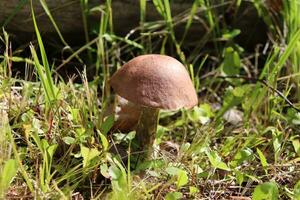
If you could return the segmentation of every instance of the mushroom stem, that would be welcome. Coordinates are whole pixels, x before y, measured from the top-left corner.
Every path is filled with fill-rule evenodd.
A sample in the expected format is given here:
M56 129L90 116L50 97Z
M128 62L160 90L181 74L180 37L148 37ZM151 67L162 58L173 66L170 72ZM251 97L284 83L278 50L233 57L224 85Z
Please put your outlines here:
M156 134L158 122L159 110L160 109L148 107L143 107L140 116L138 124L136 130L136 135L138 144L140 149L145 151L146 158L150 157L153 151L153 146Z

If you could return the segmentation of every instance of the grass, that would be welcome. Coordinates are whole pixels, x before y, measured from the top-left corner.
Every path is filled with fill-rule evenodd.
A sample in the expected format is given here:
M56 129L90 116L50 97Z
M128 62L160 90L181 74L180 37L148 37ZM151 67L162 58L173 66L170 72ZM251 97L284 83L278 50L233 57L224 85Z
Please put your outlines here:
M295 1L288 1L290 2L285 2L283 6L284 8L285 22L284 26L285 25L288 31L286 37L287 43L292 41L295 36L300 25L299 17L299 13L298 11L300 8L299 2ZM290 66L292 70L292 73L299 73L299 59L298 59L300 51L299 50L299 41L293 41L293 43L296 43L295 46L292 51L290 61ZM297 85L299 82L299 78L295 77L296 80L291 80ZM297 91L296 99L297 97L299 100L299 91Z
M169 199L237 199L241 197L257 200L264 199L300 199L300 139L299 134L300 114L295 108L299 108L298 75L299 52L298 5L296 0L285 2L276 13L261 1L251 1L269 28L269 38L264 45L264 50L254 52L242 48L235 38L242 32L220 20L219 7L223 12L230 2L225 1L214 5L208 1L201 0L191 3L190 9L174 15L171 8L172 3L165 0L152 0L153 5L160 18L155 21L148 21L147 14L151 2L140 0L140 25L124 37L113 31L113 1L107 0L101 6L92 9L100 12L101 18L97 29L89 27L88 14L88 1L80 1L84 23L84 37L86 44L80 47L71 47L71 54L61 63L52 62L36 21L34 10L31 10L37 41L29 45L30 55L26 57L12 47L15 43L4 29L1 36L2 48L0 66L0 198L13 199L17 198L34 199ZM109 86L109 76L125 62L138 54L155 53L167 54L177 58L184 63L188 70L199 95L199 105L191 110L182 110L175 112L162 112L156 138L156 158L140 164L133 132L121 133L113 128L114 116L107 114L114 101L112 92ZM88 78L87 69L78 72L82 82L78 83L71 78L67 80L57 73L58 68L62 68L74 60L79 63L95 63L95 72L92 80ZM200 21L206 29L193 45L188 45L189 34L194 24L200 25ZM45 1L40 1L64 46L69 46L57 25ZM13 72L16 65L26 66L26 75L22 78ZM236 11L241 8L243 1L237 1L232 5ZM183 34L178 34L176 29L183 26ZM283 27L277 20L283 19ZM17 9L11 15L16 15Z

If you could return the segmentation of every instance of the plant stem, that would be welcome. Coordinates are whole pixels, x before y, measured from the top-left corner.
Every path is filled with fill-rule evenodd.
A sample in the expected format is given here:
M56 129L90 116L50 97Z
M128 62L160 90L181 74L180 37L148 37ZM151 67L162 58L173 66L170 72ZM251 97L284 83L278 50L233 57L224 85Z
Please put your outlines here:
M156 108L144 107L143 106L142 111L139 120L139 122L136 131L136 135L139 147L139 149L145 151L145 158L148 159L151 155L153 152L153 144L155 139L157 127L158 123L159 109Z

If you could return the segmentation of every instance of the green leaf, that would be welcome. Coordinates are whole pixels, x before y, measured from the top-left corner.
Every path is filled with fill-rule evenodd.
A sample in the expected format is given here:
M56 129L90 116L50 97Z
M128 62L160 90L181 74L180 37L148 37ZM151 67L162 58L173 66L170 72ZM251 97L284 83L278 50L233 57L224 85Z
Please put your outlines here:
M127 142L132 140L134 137L135 139L136 131L132 131L127 134L121 133L115 133L113 134L115 141L115 143L119 143L123 141L127 141Z
M237 137L229 136L228 137L227 136L225 140L225 137L223 141L222 150L221 148L222 155L226 156L230 154L231 154L234 149L237 142L235 142L239 139Z
M136 169L138 171L143 171L151 168L152 169L160 169L165 166L165 161L162 159L158 159L156 160L147 160L143 162L139 163Z
M229 47L225 49L225 51L224 60L221 67L222 72L226 75L230 76L234 75L238 75L240 71L241 65L240 58L238 52L237 52L231 47Z
M241 31L239 29L235 29L233 30L228 32L222 35L223 38L227 40L232 39L238 35L239 35Z
M246 93L248 88L243 86L239 87L237 87L232 90L232 94L236 97L244 97L244 96Z
M278 159L280 154L283 141L283 136L282 132L277 129L277 128L274 127L270 129L270 130L272 134L272 141L275 154L274 157L275 157L275 161L276 163Z
M75 140L76 142L75 138L67 136L65 137L63 137L62 140L68 145L75 144Z
M243 162L252 158L253 153L251 149L250 148L246 148L244 149L243 149L237 152L237 153L234 157L233 161L230 164L234 167L236 167L243 163Z
M109 131L112 127L114 123L114 117L115 116L111 115L107 117L101 126L101 133L106 136Z
M129 174L126 173L126 171L122 165L118 160L114 158L113 161L112 165L113 166L109 167L109 174L111 178L111 182L113 191L115 193L116 197L115 199L129 199L131 198L125 198L126 196L128 197L129 193L129 185L128 180L130 183L130 179Z
M185 142L187 143L183 143L180 147L180 152L187 152L189 149L191 145L189 142Z
M297 153L298 156L300 156L300 140L298 139L292 139L292 143L296 153Z
M135 138L136 132L137 131L132 131L128 133L126 137L126 139L130 141Z
M16 160L12 159L10 159L5 162L4 167L2 171L2 174L0 178L1 182L0 183L0 190L5 191L9 186L16 174L18 169L18 166Z
M253 200L277 200L279 196L279 193L277 185L275 182L268 182L261 184L255 187L253 194Z
M110 177L114 180L117 180L122 176L122 172L121 171L117 166L113 165L114 166L110 166L109 169L109 173Z
M178 176L177 183L177 188L179 188L187 184L188 183L188 179L187 172L183 170L180 170L177 176Z
M252 86L250 85L241 85L243 86L236 87L233 89L229 89L226 91L224 99L222 108L220 110L217 115L219 117L223 116L224 113L231 108L240 104L245 101L245 98L249 92L250 90L251 92Z
M100 172L105 178L109 179L110 177L110 176L107 164L106 163L101 165L100 166Z
M166 170L167 173L173 176L177 176L177 180L176 182L177 188L179 188L187 184L188 183L188 179L187 172L179 168L171 166L172 167L167 167Z
M85 140L89 137L87 133L85 128L81 127L77 128L75 130L76 135L75 136L76 140L80 142L78 143L83 143L87 141Z
M243 173L237 170L235 171L236 179L237 183L241 186L244 181L244 177L245 178Z
M41 142L42 147L42 151L48 150L46 149L50 146L47 140L46 139L42 139Z
M258 147L257 149L256 149L261 163L263 167L267 167L268 165L267 161L264 155L260 150Z
M299 180L294 187L294 192L293 190L294 195L293 195L295 200L300 200L300 180Z
M199 106L195 106L189 113L188 111L188 116L190 119L191 120L195 122L200 122L201 124L205 124L209 122L211 117L215 116L214 115L214 113L213 113L210 105L208 104L202 104L198 107Z
M193 196L194 195L199 192L199 189L197 187L191 186L189 188L189 194Z
M165 196L165 200L177 200L182 198L183 196L183 194L179 192L171 192L167 193L167 195Z
M169 175L177 175L180 170L179 168L175 167L168 167L167 166L166 171Z
M212 151L208 151L207 149L206 154L208 157L210 162L214 168L222 169L223 170L230 171L230 168L226 165L227 164L221 161L221 157L216 153L218 152Z
M105 152L106 150L107 152L109 145L108 140L107 139L104 134L103 134L99 131L97 131L100 136L102 145Z
M82 145L80 145L81 150L81 154L83 158L83 167L85 167L89 165L91 161L91 160L100 155L100 152L95 148L91 148L91 149L86 147Z
M166 127L159 125L158 124L156 135L156 144L160 144L161 140L165 133L168 129Z
M47 149L47 152L49 156L49 159L53 160L52 159L54 154L58 146L57 144L52 144L54 145L50 145Z
M287 113L286 117L289 123L291 123L295 125L300 125L300 113L291 108L290 107L287 111Z
M76 124L79 120L79 116L81 116L79 114L80 110L79 109L71 108L70 107L71 116L71 120L75 122Z

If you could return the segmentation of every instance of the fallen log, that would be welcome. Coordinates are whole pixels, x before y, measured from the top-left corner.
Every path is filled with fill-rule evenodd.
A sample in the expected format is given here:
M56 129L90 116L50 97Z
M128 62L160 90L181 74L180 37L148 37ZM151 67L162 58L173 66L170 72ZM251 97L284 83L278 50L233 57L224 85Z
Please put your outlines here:
M9 33L14 34L19 38L32 39L34 31L31 15L30 0L0 0L0 23ZM83 27L82 8L79 0L46 0L47 5L58 27L63 34L73 37L77 40L80 39L84 40ZM266 26L259 17L252 3L244 1L233 20L229 22L230 27L234 28L241 29L241 42L246 42L252 45L262 42L266 39ZM113 18L114 30L116 34L122 35L126 34L135 27L139 26L140 12L139 0L113 0L112 3ZM55 30L49 18L38 0L33 0L33 6L40 31L46 36L55 34ZM173 0L171 4L172 15L175 16L185 11L189 11L194 0ZM227 14L230 15L230 11L233 1L223 5L215 1L211 1L212 8L220 14L219 20L225 20ZM207 30L201 23L197 22L192 24L188 40L193 41L204 35ZM147 1L146 21L153 21L162 19L151 1ZM98 23L100 20L100 13L88 14L88 24ZM105 3L105 0L89 0L89 9ZM185 24L182 24L176 28L177 32L182 33L184 28ZM203 11L196 14L204 19L206 13Z
M5 29L17 32L34 32L31 15L30 0L2 0L0 3L0 21ZM47 5L57 24L63 33L81 31L83 28L82 11L82 7L79 0L46 0ZM139 0L114 0L112 5L114 24L118 30L128 30L128 28L133 28L139 25ZM42 6L38 0L34 0L33 4L35 15L36 15L40 30L47 33L55 32L55 31L49 19ZM172 5L172 13L177 14L191 7L193 1L189 0L184 2L176 0ZM159 15L156 11L152 3L147 3L147 18L151 20L158 19ZM105 3L105 0L89 0L89 9ZM89 18L90 22L98 22L100 18L100 13L96 14L91 14Z

